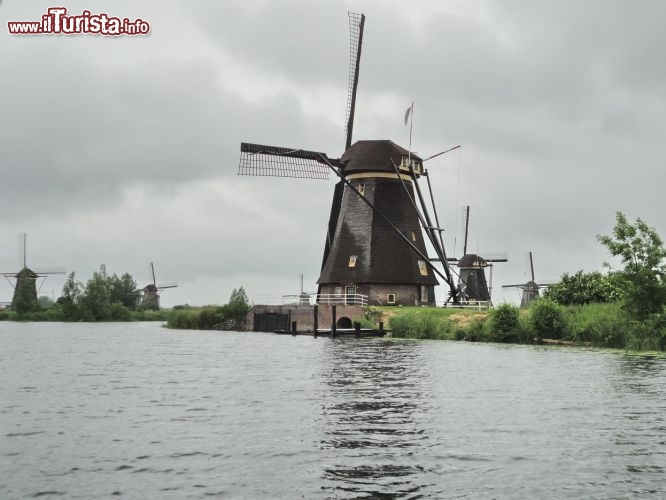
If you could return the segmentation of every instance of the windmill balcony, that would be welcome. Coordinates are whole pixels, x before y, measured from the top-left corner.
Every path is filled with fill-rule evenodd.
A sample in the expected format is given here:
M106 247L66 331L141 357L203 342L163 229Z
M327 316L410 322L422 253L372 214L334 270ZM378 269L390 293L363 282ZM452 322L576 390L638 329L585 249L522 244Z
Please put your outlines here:
M305 293L298 295L266 296L259 296L254 298L253 302L257 304L266 305L279 305L300 306L309 307L315 305L354 305L364 307L368 306L368 296L360 294L317 294L313 293L309 294Z

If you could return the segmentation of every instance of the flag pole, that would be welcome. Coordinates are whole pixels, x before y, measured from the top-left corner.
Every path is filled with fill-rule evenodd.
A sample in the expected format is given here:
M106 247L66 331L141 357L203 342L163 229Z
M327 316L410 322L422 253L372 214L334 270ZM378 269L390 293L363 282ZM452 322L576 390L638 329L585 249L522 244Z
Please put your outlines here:
M411 165L411 154L412 138L413 120L414 108L414 104L413 101L411 104L410 123L409 146L409 149L408 160Z

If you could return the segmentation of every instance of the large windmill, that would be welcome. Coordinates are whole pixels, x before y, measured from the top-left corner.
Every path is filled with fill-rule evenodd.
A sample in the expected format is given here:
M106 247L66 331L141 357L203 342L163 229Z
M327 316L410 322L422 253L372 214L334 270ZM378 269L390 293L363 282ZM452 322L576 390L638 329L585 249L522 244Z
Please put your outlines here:
M523 308L528 307L530 303L540 297L540 292L538 291L542 288L547 288L551 284L539 284L535 281L535 277L532 252L530 250L529 255L529 259L531 278L527 283L515 285L503 285L503 288L517 288L521 290L521 307Z
M178 286L177 282L172 282L157 285L156 280L154 266L153 262L150 262L150 267L152 282L145 286L142 290L143 294L142 296L141 307L145 309L152 309L159 310L159 304L160 292L165 289L177 287Z
M32 269L27 266L27 233L22 233L19 237L19 253L22 260L21 269L17 272L0 273L4 276L14 289L12 304L12 309L18 312L26 312L35 310L39 308L38 301L38 294L42 287L46 279L50 275L65 274L65 268L38 268ZM37 281L41 279L41 281L38 288ZM13 283L10 279L14 279Z
M506 253L468 253L469 220L470 206L464 206L462 209L462 223L463 255L460 259L450 258L449 262L456 262L459 269L459 285L461 292L461 300L464 302L487 302L490 304L491 299L492 281L492 267L494 263L508 262L508 257ZM486 279L485 270L488 266L490 269L490 288Z
M439 284L437 275L449 286L449 299L457 303L459 294L449 268L435 211L435 224L430 217L418 181L420 177L428 178L423 166L424 160L412 152L388 140L364 140L352 143L353 130L365 16L349 12L351 53L346 120L346 137L345 150L339 158L329 157L326 153L294 148L242 143L238 175L267 176L324 179L332 172L340 178L334 189L318 287L320 303L326 297L354 297L365 294L370 304L435 305L434 287ZM431 260L427 254L424 233L438 256ZM430 260L440 261L444 267L441 272Z

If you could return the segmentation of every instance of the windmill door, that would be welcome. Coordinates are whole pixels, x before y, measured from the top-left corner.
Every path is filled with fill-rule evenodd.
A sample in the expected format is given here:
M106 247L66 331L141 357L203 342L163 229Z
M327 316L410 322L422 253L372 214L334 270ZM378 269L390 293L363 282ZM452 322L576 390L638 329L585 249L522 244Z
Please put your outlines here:
M347 285L345 288L346 304L349 305L353 305L355 301L356 290L356 286L354 285Z
M254 321L254 331L264 331L287 330L289 321L289 318L287 314L270 313L262 313L258 314L255 314Z

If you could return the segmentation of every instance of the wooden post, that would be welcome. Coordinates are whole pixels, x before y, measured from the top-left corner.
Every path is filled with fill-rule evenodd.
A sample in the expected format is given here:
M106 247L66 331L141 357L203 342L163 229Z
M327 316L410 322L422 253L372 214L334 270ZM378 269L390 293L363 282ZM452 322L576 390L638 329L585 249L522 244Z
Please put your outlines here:
M297 323L296 321L292 321L291 326L291 330L292 334L296 334L297 330Z
M356 337L360 337L361 325L361 323L360 322L356 322L354 323L355 335Z
M383 322L379 322L379 331L383 336L384 332L384 324Z
M317 329L318 331L318 305L314 305L313 310L313 334L315 338L318 336Z
M331 334L332 338L337 336L336 325L336 305L331 305L331 313L332 319L331 330Z

